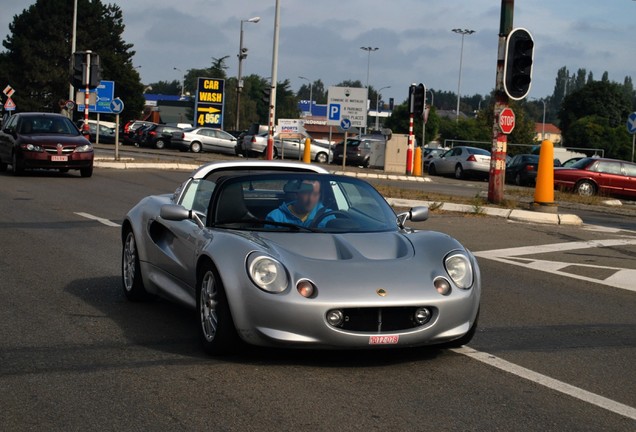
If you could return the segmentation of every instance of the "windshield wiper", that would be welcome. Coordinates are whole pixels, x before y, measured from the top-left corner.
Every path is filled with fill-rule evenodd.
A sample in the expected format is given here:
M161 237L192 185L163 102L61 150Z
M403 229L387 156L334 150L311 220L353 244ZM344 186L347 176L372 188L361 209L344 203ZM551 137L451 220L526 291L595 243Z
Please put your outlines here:
M273 221L258 219L244 219L240 220L224 221L224 222L215 224L216 227L220 226L240 224L254 224L264 226L282 227L289 228L295 231L322 232L323 231L318 229L295 224L292 223Z

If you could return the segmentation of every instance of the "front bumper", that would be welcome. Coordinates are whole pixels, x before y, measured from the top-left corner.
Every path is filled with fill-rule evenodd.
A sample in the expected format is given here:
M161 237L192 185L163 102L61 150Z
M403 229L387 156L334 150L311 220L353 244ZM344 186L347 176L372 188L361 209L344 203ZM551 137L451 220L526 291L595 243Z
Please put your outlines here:
M59 169L75 169L88 168L93 165L94 155L93 151L87 152L75 153L75 152L62 155L59 155L46 152L30 152L26 151L18 154L18 161L25 168ZM54 160L57 156L62 156L66 158L66 160Z

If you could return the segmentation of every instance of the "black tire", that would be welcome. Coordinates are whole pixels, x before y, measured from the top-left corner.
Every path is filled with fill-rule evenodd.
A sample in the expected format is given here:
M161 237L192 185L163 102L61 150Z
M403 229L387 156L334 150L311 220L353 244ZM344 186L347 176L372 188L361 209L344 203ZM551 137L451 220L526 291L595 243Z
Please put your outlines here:
M463 179L464 177L464 172L463 168L459 163L455 168L455 178L458 179Z
M582 180L576 184L574 191L581 196L594 196L597 192L597 185L592 182L588 180Z
M226 295L216 269L210 263L202 265L197 279L196 300L196 311L198 332L204 351L211 355L219 355L228 354L236 351L240 343L231 315Z
M195 141L190 144L190 151L193 153L200 153L202 149L202 147L201 143Z
M164 140L160 139L156 141L155 142L155 148L161 150L165 148L166 146L166 144Z
M368 157L363 160L362 167L367 168L369 167L370 162L370 158Z
M1 161L0 162L0 172L6 172L8 167L8 164Z
M67 168L63 168L59 169L59 172L62 173L68 173L69 171L69 169Z
M442 348L458 348L471 342L475 334L478 327L478 323L480 311L478 311L472 326L466 334L459 338L442 344L439 346Z
M272 155L273 154L272 158L275 159L279 159L278 151L274 146ZM266 159L266 155L267 151L265 151L264 154L264 155Z
M515 177L515 184L518 186L523 186L523 182L519 173L517 173Z
M315 162L322 164L328 163L328 156L327 154L323 152L319 152L316 156L315 158Z
M19 176L23 174L24 170L24 169L22 165L19 161L18 162L17 155L14 151L12 159L13 176Z
M140 266L138 252L136 245L136 240L133 231L129 229L124 233L123 239L122 254L122 285L125 296L132 301L145 301L153 298L154 296L148 293L144 286Z
M81 177L86 178L92 177L93 173L93 165L89 166L91 167L82 168L80 169L80 173Z
M429 163L428 169L428 173L430 176L434 176L437 175L436 169L434 164L433 163Z

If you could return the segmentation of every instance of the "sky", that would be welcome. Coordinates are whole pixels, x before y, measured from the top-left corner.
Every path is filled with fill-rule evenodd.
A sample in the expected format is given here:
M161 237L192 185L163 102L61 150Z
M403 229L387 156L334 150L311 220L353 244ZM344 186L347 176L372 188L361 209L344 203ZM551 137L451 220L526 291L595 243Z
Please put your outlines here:
M322 80L327 87L345 80L367 81L367 60L371 62L369 83L377 89L388 86L382 93L384 101L393 96L398 103L406 99L409 84L422 82L429 88L457 92L459 71L461 36L452 32L453 28L472 29L475 33L464 38L461 95L488 94L494 86L501 1L488 0L280 0L281 9L278 78L290 80L295 91L305 82L298 76ZM266 77L271 77L275 0L102 0L120 5L124 15L126 42L134 44L134 62L145 84L162 80L180 80L183 74L175 69L207 68L214 58L228 56L228 76L237 76L240 20L260 16L260 23L244 23L244 46L250 50L242 68L244 76L253 73ZM527 0L515 2L514 26L527 28L535 38L535 56L532 87L529 97L544 98L552 93L558 68L566 65L573 73L579 68L591 69L598 80L606 70L611 80L622 82L626 74L636 78L635 62L632 57L636 0ZM0 0L0 38L5 39L13 16L32 4L34 0ZM369 57L361 46L379 47Z

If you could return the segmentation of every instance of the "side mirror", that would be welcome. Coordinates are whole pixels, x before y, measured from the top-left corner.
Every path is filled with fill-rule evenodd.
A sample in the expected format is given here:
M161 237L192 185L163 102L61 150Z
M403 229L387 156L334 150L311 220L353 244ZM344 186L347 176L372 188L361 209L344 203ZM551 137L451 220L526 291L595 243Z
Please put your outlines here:
M422 222L427 220L429 216L429 207L425 206L412 207L408 212L398 214L397 219L397 223L402 230L405 226L404 225L407 220L414 222Z
M161 207L160 212L160 218L171 221L177 221L192 220L201 228L205 227L200 217L193 211L187 209L181 205L169 204Z

